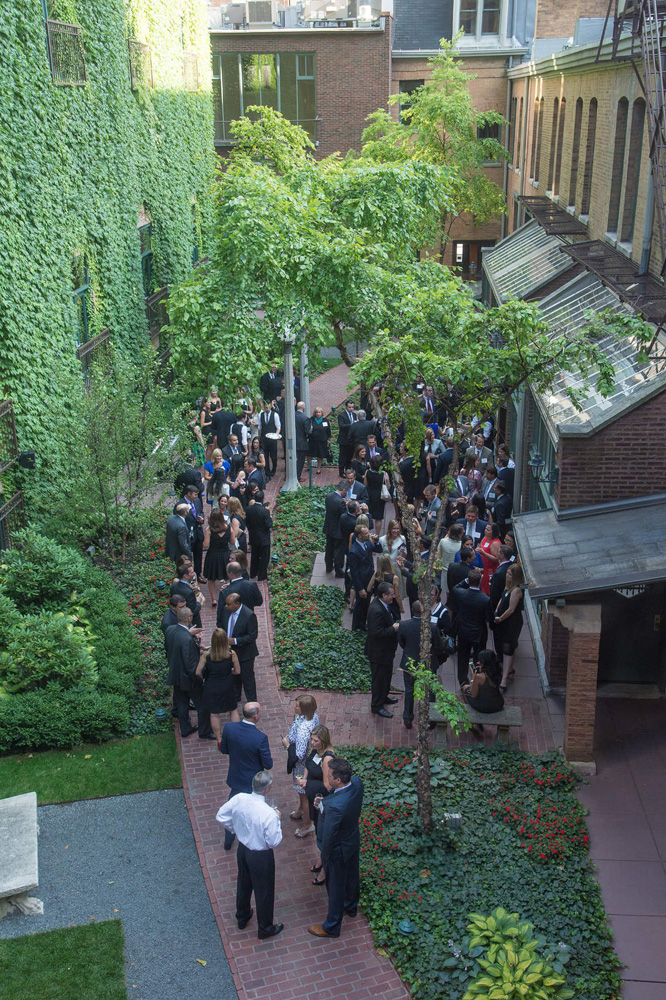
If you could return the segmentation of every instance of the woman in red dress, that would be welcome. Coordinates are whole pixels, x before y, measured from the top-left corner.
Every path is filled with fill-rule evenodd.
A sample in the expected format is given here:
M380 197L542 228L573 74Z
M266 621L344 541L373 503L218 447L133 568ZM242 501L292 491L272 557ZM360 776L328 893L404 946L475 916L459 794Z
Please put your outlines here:
M480 554L483 561L483 571L480 588L483 593L489 596L490 592L490 581L495 569L499 562L499 550L501 545L500 530L498 524L488 524L485 529L483 541L476 547L476 552Z

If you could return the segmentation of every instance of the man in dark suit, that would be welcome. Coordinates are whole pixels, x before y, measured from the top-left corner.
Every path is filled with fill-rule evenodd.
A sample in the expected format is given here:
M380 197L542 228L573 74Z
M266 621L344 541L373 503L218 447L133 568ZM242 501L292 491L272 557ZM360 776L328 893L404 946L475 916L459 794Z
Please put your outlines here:
M265 476L263 470L257 467L256 460L252 457L247 457L244 462L244 469L246 476L245 503L244 505L245 509L254 491L251 487L256 486L256 489L263 492L265 485Z
M480 591L481 572L474 568L469 571L468 579L469 587L465 589L458 588L456 594L457 614L456 627L458 639L458 681L461 686L468 680L469 659L471 655L475 660L480 651L486 648L488 631L488 610L490 602L489 597Z
M218 598L217 619L217 627L223 627L221 623L225 610L227 596L231 593L236 593L240 598L243 605L252 611L263 604L263 598L257 584L243 578L240 565L232 560L227 566L228 583L220 589Z
M244 704L242 711L243 719L239 722L226 722L221 735L220 752L229 756L229 765L226 782L230 789L229 799L241 792L252 793L252 779L259 771L272 769L273 763L267 735L256 728L261 715L261 706L255 701ZM236 835L226 830L224 845L226 851L231 849Z
M387 451L378 444L377 438L376 434L369 434L366 443L366 459L368 462L373 458L378 458L380 462L384 462L387 458Z
M229 410L220 409L214 413L212 419L211 432L215 437L214 446L222 450L228 443L228 437L230 433L231 427L236 420L236 414Z
M193 566L196 574L201 582L206 582L202 575L203 547L205 534L203 504L197 488L194 484L187 487L184 495L177 505L186 504L188 508L186 523L190 534Z
M222 449L222 455L230 463L230 475L234 476L243 465L244 458L240 444L237 435L230 432L227 438L227 442Z
M327 574L335 570L335 575L340 578L344 576L344 559L346 550L340 524L341 516L345 513L347 508L343 496L347 488L346 482L340 482L335 491L326 495L325 500L325 516L323 530L326 537L325 550L325 567Z
M510 496L513 496L515 475L515 468L509 468L508 463L508 459L503 453L499 452L496 459L497 475L499 480L504 483Z
M352 400L347 400L346 406L338 415L338 422L339 434L338 438L339 454L339 474L341 478L344 476L346 468L350 465L352 459L353 451L351 444L351 430L357 418L354 412L354 404Z
M412 607L412 619L400 622L398 630L398 642L403 651L400 667L403 671L404 691L403 721L406 729L412 729L414 714L414 679L410 670L410 661L417 663L422 662L420 650L421 638L422 607L420 601L415 601ZM441 634L437 624L430 622L431 641L429 665L433 673L436 674L443 651ZM431 694L431 701L435 696Z
M277 364L273 362L270 366L270 370L260 377L259 386L263 399L269 402L275 399L279 396L283 386L283 378L282 373L278 371Z
M315 808L322 808L317 829L317 840L325 873L328 898L328 914L322 924L309 926L308 931L314 936L324 938L339 937L344 913L351 917L356 916L360 890L359 866L360 838L358 823L363 803L363 785L359 778L353 774L351 765L344 758L336 757L330 761L325 782L330 794L324 798L316 797L314 801Z
M465 458L473 457L477 457L479 461L478 470L483 474L488 466L492 464L492 450L485 445L485 441L483 433L474 433L473 444L469 447L465 453Z
M211 730L209 714L200 709L201 692L195 680L195 673L200 659L201 651L190 630L192 623L192 614L189 608L181 607L177 614L178 623L167 628L165 640L169 668L167 681L173 688L173 703L177 712L181 737L186 738L198 729L200 739L216 739ZM198 726L191 726L189 716L190 698L197 705Z
M466 510L465 516L456 520L455 524L462 524L465 529L465 534L470 536L473 540L474 547L480 544L483 538L488 521L479 519L478 514L478 507L473 504L469 504Z
M367 489L365 485L357 480L353 469L348 469L345 473L345 479L347 484L347 488L345 494L345 498L349 500L354 500L361 504L367 504L369 499Z
M259 580L266 580L270 556L272 519L270 512L264 505L264 492L260 490L255 492L253 502L249 503L246 512L246 523L251 549L250 576Z
M248 701L256 701L256 683L254 673L254 661L258 653L256 641L258 636L258 625L256 615L249 608L244 606L238 593L232 591L227 594L221 613L218 609L218 627L223 628L227 634L230 644L238 656L240 667L240 675L233 677L238 701L241 697L241 686Z
M193 623L198 628L202 628L199 605L196 599L196 595L192 587L195 576L192 564L184 565L177 571L178 582L172 584L170 591L170 596L178 594L182 596L193 617Z
M392 718L393 714L385 708L385 704L395 704L398 699L390 699L389 694L394 660L398 642L397 634L399 622L395 620L390 605L395 599L395 591L391 584L381 583L377 590L377 596L370 604L367 615L367 634L365 651L370 661L371 673L371 712L386 718Z
M352 619L352 630L365 629L370 599L368 589L374 570L373 552L382 552L381 544L370 541L369 528L365 525L356 525L354 531L355 539L347 555L347 562L352 586L355 591L355 601Z
M433 477L434 484L441 482L439 481L447 476L454 457L454 448L449 446L439 453L436 459Z
M425 386L423 392L418 401L420 406L423 420L425 424L432 424L437 422L437 417L438 405L435 399L432 386Z
M362 409L357 411L357 418L350 430L350 444L352 453L358 445L367 445L367 439L368 435L376 434L377 422L375 419L367 419L365 410Z
M476 553L472 547L468 545L461 549L460 558L458 562L452 561L447 568L447 590L450 595L456 586L460 583L466 580L473 565Z
M195 485L200 495L204 493L204 484L200 470L185 464L180 466L174 480L174 489L177 495L181 496L189 485Z
M511 565L512 550L509 546L501 545L499 551L499 557L500 561L491 578L490 587L490 607L491 621L498 604L503 594L505 588L507 572Z
M266 456L266 482L270 481L277 468L277 440L268 437L267 434L280 434L283 427L274 401L264 403L264 407L259 414L259 429L260 445Z
M186 520L189 508L187 503L181 502L176 506L176 510L166 519L165 546L167 557L176 563L182 554L192 558L192 551L190 533Z
M493 521L499 526L501 535L505 534L507 522L511 516L512 510L512 498L509 494L505 483L498 479L495 483L495 499L491 506Z
M186 607L185 600L181 594L175 594L169 597L169 605L160 622L160 626L165 640L165 653L166 651L166 635L168 628L178 623L177 614L179 608Z
M298 403L296 408L295 417L295 444L297 456L297 476L300 480L303 470L308 448L308 437L309 421L305 413L305 403Z

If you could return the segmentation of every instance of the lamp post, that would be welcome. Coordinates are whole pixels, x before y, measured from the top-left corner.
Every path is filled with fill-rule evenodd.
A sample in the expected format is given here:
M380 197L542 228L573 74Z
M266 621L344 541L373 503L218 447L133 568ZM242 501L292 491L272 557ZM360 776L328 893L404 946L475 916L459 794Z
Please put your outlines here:
M296 437L293 364L292 349L296 338L290 327L286 327L282 337L284 345L284 375L285 399L286 466L285 484L281 492L292 492L298 489L296 445Z
M308 360L308 349L305 344L301 349L300 358L300 382L301 400L305 405L305 409L306 415L311 416L309 377Z

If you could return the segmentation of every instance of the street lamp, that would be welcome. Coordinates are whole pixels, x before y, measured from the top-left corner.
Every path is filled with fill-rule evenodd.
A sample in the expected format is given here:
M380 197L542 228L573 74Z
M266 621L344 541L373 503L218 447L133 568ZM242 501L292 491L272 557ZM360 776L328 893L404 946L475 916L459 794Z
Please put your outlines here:
M292 492L297 490L299 486L297 472L296 437L293 363L292 348L297 338L289 326L286 326L281 336L284 344L284 376L285 398L286 469L285 484L280 492Z
M531 470L533 479L536 483L557 484L559 477L559 470L556 466L551 472L544 472L546 463L538 450L535 450L527 464Z

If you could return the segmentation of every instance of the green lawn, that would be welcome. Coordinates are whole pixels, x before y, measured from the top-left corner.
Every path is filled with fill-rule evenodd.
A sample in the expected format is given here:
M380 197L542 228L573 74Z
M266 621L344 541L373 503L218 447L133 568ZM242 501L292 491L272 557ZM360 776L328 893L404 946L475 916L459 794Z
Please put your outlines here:
M123 933L120 921L114 920L86 926L54 930L18 938L0 941L0 996L19 1000L126 1000L123 948Z
M36 790L39 805L182 786L180 767L173 733L164 733L134 737L102 744L87 745L68 751L59 750L40 753L18 755L0 758L0 785L4 797Z

